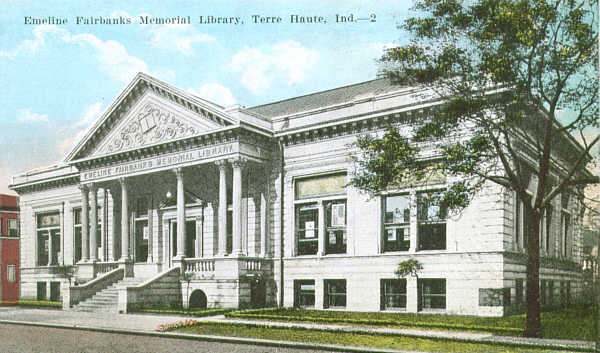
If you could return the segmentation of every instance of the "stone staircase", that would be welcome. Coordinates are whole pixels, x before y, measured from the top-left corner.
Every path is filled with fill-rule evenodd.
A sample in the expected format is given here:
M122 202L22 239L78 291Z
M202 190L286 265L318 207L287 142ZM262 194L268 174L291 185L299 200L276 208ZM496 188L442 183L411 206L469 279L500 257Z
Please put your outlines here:
M146 281L146 278L141 278L127 277L115 283L105 289L98 292L90 298L77 304L73 309L74 311L97 312L105 312L118 313L118 290L130 286L136 286Z

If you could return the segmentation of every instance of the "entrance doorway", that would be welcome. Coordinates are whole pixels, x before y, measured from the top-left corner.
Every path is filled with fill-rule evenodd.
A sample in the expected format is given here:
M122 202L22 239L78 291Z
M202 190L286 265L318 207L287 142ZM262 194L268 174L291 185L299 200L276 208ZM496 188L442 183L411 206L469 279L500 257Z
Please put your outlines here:
M266 305L266 285L264 280L259 278L260 279L250 279L250 300L252 308L264 308Z
M140 263L147 262L148 256L148 245L149 237L148 220L135 220L135 262Z
M185 257L191 258L195 257L196 224L195 220L188 220L185 222L186 232ZM175 257L177 254L177 221L172 219L171 224L171 258Z

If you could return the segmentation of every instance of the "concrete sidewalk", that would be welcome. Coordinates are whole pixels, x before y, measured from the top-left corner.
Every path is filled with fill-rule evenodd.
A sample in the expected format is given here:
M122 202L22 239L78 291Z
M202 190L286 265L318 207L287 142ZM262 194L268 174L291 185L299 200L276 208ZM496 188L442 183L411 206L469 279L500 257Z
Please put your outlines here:
M112 332L164 336L182 338L209 340L224 342L241 343L334 351L355 352L408 352L398 350L309 343L268 340L248 338L182 334L171 332L157 332L158 325L183 321L190 318L186 316L139 314L122 314L78 312L44 309L30 309L15 307L0 307L0 323L9 323L67 328L97 330L107 332ZM379 327L357 326L333 324L321 324L265 321L259 320L230 319L220 315L211 317L194 318L199 321L203 321L227 323L239 323L251 325L292 328L301 328L328 331L344 331L344 332L402 336L479 343L504 344L535 348L587 351L594 351L594 342L584 341L528 338L523 337L499 336L487 333L477 333L467 332Z

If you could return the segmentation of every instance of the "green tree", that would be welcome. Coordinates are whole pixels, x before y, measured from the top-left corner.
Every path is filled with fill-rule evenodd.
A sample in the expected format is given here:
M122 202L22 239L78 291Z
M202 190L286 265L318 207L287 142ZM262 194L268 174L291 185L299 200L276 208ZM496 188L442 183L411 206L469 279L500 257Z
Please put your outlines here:
M401 262L398 265L398 267L395 273L397 276L403 278L409 275L418 278L419 272L423 269L423 265L417 260L413 259L409 259Z
M541 334L539 287L540 248L539 225L545 211L553 200L563 194L582 196L584 185L600 182L598 178L585 169L591 159L589 151L600 139L598 132L598 6L594 0L415 0L415 17L409 19L400 27L409 34L410 43L387 50L380 60L387 76L397 84L417 88L415 95L432 104L431 110L409 135L396 126L391 126L381 135L360 137L356 143L360 151L357 172L350 184L364 190L378 192L402 183L427 180L434 173L447 175L448 189L436 200L449 210L460 211L485 184L494 183L515 192L517 199L523 202L527 244L527 315L525 335L538 338ZM436 154L423 153L433 145ZM580 144L576 144L573 134L578 137Z

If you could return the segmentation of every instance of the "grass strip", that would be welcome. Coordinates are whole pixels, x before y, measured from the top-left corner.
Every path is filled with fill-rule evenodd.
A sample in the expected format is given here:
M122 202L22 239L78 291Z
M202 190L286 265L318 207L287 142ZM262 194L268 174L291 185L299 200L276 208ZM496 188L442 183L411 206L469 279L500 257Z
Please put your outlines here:
M6 306L34 307L45 308L62 308L62 303L59 301L34 300L33 300L22 299L22 300L1 301L1 305Z
M340 318L327 318L311 316L295 316L293 317L282 315L256 314L243 312L232 312L224 315L233 318L242 318L266 320L289 321L297 321L319 323L338 323L362 325L383 326L401 327L408 328L412 327L425 328L450 329L457 330L483 331L498 334L521 335L523 330L519 328L488 326L450 324L431 322L425 322L402 320L368 319Z
M187 310L176 309L154 308L140 308L129 312L136 313L150 313L155 314L178 315L188 315ZM204 310L189 311L189 315L193 317L202 317L219 315L226 314L234 309L208 309Z
M338 344L352 346L400 349L405 350L449 352L555 352L561 349L557 347L551 347L547 349L533 348L518 344L512 345L471 342L463 342L432 338L419 338L387 334L376 334L354 333L339 331L326 331L307 328L278 328L261 325L234 323L199 322L196 326L177 328L176 332L195 334L228 336L252 338L326 344Z

